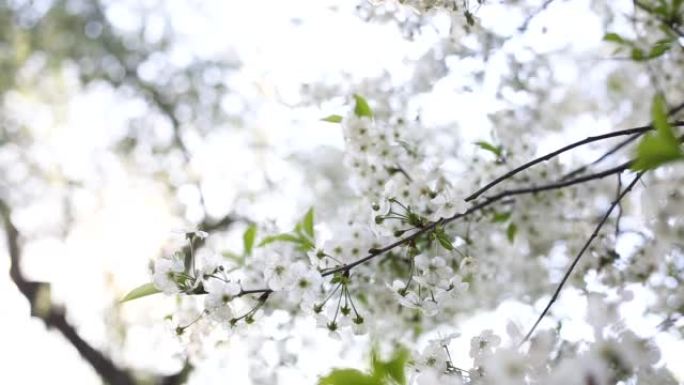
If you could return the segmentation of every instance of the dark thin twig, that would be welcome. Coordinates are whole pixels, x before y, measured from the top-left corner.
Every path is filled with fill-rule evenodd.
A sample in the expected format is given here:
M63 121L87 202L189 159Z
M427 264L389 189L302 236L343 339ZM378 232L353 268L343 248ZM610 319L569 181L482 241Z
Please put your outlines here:
M544 3L525 19L523 23L518 29L520 32L524 32L528 27L529 23L539 14L545 10L554 0L546 0Z
M557 287L553 295L540 315L532 327L523 339L518 346L520 346L529 340L529 339L536 329L538 325L548 312L550 308L557 299L561 290L579 261L592 242L596 237L614 209L640 179L644 172L640 172L624 190L619 195L612 203L598 224L589 238L576 256L564 275Z
M596 136L588 137L582 140L570 144L526 163L500 176L478 190L466 198L467 202L475 199L493 187L515 175L537 164L541 163L570 150L586 144L614 137L628 135L635 135L627 140L627 143L621 144L619 148L612 150L611 154L623 146L634 140L644 133L653 129L653 125L647 125L613 132L606 134ZM667 115L672 115L684 108L684 102L682 104L670 110ZM670 123L671 126L684 126L684 121L678 121Z
M637 133L620 142L600 157L588 164L580 167L564 175L560 180L564 180L572 178L579 174L583 173L585 171L589 168L595 166L615 153L625 146L629 144L640 137L644 133Z
M589 168L596 165L609 157L624 147L642 136L647 130L646 131L634 133L632 136L620 142L596 160L587 165L582 166L568 173L561 178L562 180L571 178L585 171ZM684 108L684 103L682 103L672 108L668 112L668 116L673 116ZM676 121L669 124L672 126L677 127L684 126L684 122L680 121Z
M430 231L434 230L438 226L445 225L458 219L469 215L505 198L513 196L540 192L557 189L598 179L627 170L633 161L628 161L616 167L594 174L571 180L553 183L552 184L507 190L491 197L485 199L462 213L458 213L448 218L443 218L427 225L412 234L397 241L381 248L371 249L366 257L362 258L351 263L328 270L322 273L323 277L340 272L348 271L355 267L368 261L396 247L407 243Z
M502 175L470 195L464 200L468 201L472 201L493 187L519 173L535 165L548 160L560 154L580 146L597 141L619 136L629 135L637 133L642 133L651 130L653 126L650 125L644 126L627 129L596 136L588 137L582 140L570 144L526 163ZM684 125L684 121L680 124Z

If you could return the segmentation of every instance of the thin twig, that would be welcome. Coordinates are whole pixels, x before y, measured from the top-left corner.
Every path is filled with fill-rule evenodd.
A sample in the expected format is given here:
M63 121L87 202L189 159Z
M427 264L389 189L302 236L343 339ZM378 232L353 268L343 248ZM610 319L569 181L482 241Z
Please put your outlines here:
M561 290L579 261L592 242L596 237L614 209L625 195L627 195L633 187L640 179L644 172L640 172L612 203L598 224L589 238L576 256L564 275L557 287L553 295L540 315L532 327L523 339L518 346L520 346L529 340L539 324L548 312L550 308L557 299Z
M614 137L646 132L652 129L652 125L647 125L613 132L601 135L588 137L582 140L570 144L526 163L506 173L495 179L466 198L465 201L472 201L493 187L519 173L537 164L548 160L555 157L560 154L580 146L590 143Z
M539 14L545 10L554 0L546 0L544 3L531 14L527 17L523 23L518 29L520 32L524 32L528 27L529 23Z
M629 144L640 137L644 133L637 133L620 142L600 157L588 164L580 167L564 175L560 180L564 180L572 178L579 174L583 173L585 171L589 168L595 166L615 153L625 146Z
M427 225L412 234L397 241L381 248L371 249L369 255L346 265L340 266L323 272L322 275L326 276L340 272L348 271L355 267L368 261L398 246L405 244L434 229L438 226L444 225L469 215L503 199L509 197L519 195L535 193L561 188L598 179L621 172L629 168L633 161L628 161L616 167L594 174L571 180L544 185L515 189L507 190L486 199L471 207L463 213L458 213L448 218L443 218Z
M588 137L582 140L570 144L526 163L502 175L467 197L465 201L470 201L475 199L493 187L519 173L535 165L548 160L577 147L594 142L619 136L630 135L634 135L634 137L628 139L627 143L620 145L623 146L634 140L640 135L653 129L653 125L649 125L622 130L596 136ZM682 104L670 110L667 115L672 115L684 108L684 102ZM671 126L684 126L684 121L678 121L670 123ZM617 149L611 151L617 151Z

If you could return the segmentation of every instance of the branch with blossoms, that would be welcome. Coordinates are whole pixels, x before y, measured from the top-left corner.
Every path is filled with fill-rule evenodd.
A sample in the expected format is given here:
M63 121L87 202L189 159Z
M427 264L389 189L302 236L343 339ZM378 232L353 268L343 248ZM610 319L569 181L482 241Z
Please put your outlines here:
M331 116L324 120L343 124L350 154L347 162L355 172L357 188L366 196L372 196L370 230L375 236L372 240L363 233L368 227L351 227L351 247L342 246L343 242L316 240L313 209L309 210L290 232L267 236L256 245L256 226L250 226L244 236L244 252L238 265L232 270L216 259L197 263L194 249L208 234L202 231L186 233L187 246L170 257L158 259L155 264L153 282L135 290L125 299L132 299L162 291L168 294L205 295L205 308L196 319L175 329L180 334L205 316L232 328L241 322L251 324L275 292L288 292L290 300L285 300L284 306L294 306L314 313L331 332L336 332L340 326L339 319L351 319L351 326L358 327L365 321L357 305L361 298L350 289L354 269L387 254L397 256L397 249L405 250L409 270L407 281L393 284L391 289L399 293L399 302L408 307L439 303L441 296L465 290L468 284L452 275L452 270L439 256L430 260L421 255L421 249L440 247L447 251L455 250L453 237L447 234L446 227L454 222L485 211L499 203L514 203L518 197L537 194L584 184L628 171L639 171L638 176L619 194L573 261L550 301L522 342L526 342L549 310L584 252L596 237L616 206L631 190L644 172L665 163L679 159L681 154L672 154L665 158L653 144L666 143L671 147L674 127L684 126L684 121L667 121L684 107L684 103L666 112L660 99L655 98L651 124L586 138L534 159L502 175L460 201L454 186L442 179L431 181L419 173L410 172L396 165L419 161L419 155L415 150L401 152L387 144L393 140L401 143L399 133L375 119L367 102L356 94L354 113L346 118ZM496 186L537 165L553 159L580 146L628 135L628 144L643 136L637 148L637 157L610 168L584 175L585 171L618 151L612 150L601 158L553 182L519 186L484 195ZM236 312L234 302L239 298L245 311ZM415 282L419 293L408 296L409 288ZM509 239L515 236L515 229L508 228ZM383 245L378 240L398 238ZM327 308L329 313L327 320L321 315ZM265 286L258 285L260 278L266 282Z

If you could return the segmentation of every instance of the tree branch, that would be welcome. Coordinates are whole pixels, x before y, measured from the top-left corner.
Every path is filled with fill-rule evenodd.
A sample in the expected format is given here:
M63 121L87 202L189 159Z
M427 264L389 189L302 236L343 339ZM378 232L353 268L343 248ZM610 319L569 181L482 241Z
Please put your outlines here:
M137 381L130 372L117 366L112 360L81 337L76 328L67 320L65 310L51 302L48 283L31 281L25 277L21 268L22 251L19 240L21 235L11 219L11 210L4 200L0 199L0 211L10 258L10 277L20 292L28 301L30 306L31 316L41 319L48 328L53 328L60 332L65 339L76 349L84 360L91 366L104 382L111 385L136 385ZM181 371L175 374L166 376L155 376L152 382L164 385L178 385L186 382L188 373L192 370L192 366L186 363Z
M538 158L532 160L508 172L495 179L466 198L466 201L472 201L493 187L519 173L535 165L553 158L563 153L580 146L590 143L619 136L630 135L636 136L628 139L627 143L620 145L623 146L632 141L644 133L653 129L653 125L647 125L613 132L601 135L589 137L579 141L570 144ZM684 107L683 104L669 111L669 115L673 115ZM683 120L670 123L673 126L684 126Z
M561 290L579 261L592 242L596 237L614 209L620 202L631 190L640 179L644 172L640 172L632 181L618 196L612 203L596 227L591 235L568 268L550 300L532 327L523 339L518 346L520 346L529 340L529 339L536 329L538 325L548 312L550 308L557 299Z
M523 23L518 29L521 33L527 30L529 24L533 19L547 8L554 0L546 0L544 3L525 19Z
M490 205L509 197L526 194L531 194L561 188L594 180L603 178L607 176L616 174L628 169L633 161L630 160L616 167L601 172L570 180L543 185L516 189L506 190L498 194L488 198L477 204L471 207L463 213L458 213L448 218L444 218L429 224L418 230L410 235L384 247L370 250L367 256L351 263L328 270L322 273L323 276L328 276L340 272L348 271L355 267L368 261L396 247L407 243L430 231L434 230L438 226L445 225L461 218L465 217Z
M51 303L47 306L41 303L44 299L39 296L40 292L50 287L47 283L30 281L26 279L21 270L21 249L19 243L19 233L11 220L11 211L9 207L4 201L0 199L0 213L4 225L11 263L10 276L19 290L29 302L31 310L31 315L42 320L47 327L57 329L93 368L103 380L112 385L136 385L133 377L127 372L119 368L107 357L101 352L93 347L79 335L77 331L67 320L63 309Z

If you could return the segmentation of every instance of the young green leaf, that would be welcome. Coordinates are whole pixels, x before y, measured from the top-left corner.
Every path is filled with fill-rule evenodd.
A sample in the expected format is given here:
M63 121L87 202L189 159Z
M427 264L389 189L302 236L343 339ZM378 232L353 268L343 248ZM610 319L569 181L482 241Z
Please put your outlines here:
M492 221L496 223L502 223L507 222L510 218L512 214L511 212L505 212L503 213L495 212L493 216Z
M648 55L648 59L653 59L663 55L665 53L671 49L674 40L670 39L662 39L655 43L651 48Z
M658 134L662 136L666 139L672 141L676 143L676 138L674 134L670 125L667 120L667 111L665 101L661 95L656 95L653 100L652 104L651 113L651 117L654 126Z
M603 38L604 41L610 42L623 45L629 44L629 42L621 37L619 34L611 32L612 33L606 33Z
M436 228L434 232L435 237L442 247L450 251L454 249L454 247L442 228Z
M258 246L260 247L275 242L282 242L301 243L302 241L300 238L292 234L284 233L280 234L268 236L262 239Z
M494 146L494 145L484 141L479 141L474 143L476 144L476 145L483 149L492 153L498 158L500 158L502 154L502 147L500 146Z
M243 235L243 246L245 255L251 255L252 250L254 245L257 229L256 225L251 224L245 231Z
M637 156L635 161L630 168L637 171L650 170L658 167L663 164L677 160L684 159L684 156L678 143L674 143L657 134L651 134L643 138L637 147Z
M120 302L125 302L137 299L143 297L155 294L162 292L155 287L153 283L148 283L137 287L129 292Z
M365 374L360 371L353 369L334 369L326 376L321 378L318 383L320 385L382 385L385 383L379 379L369 375Z
M320 120L327 122L334 123L340 123L343 119L343 117L339 115L333 114L334 115L330 115Z
M314 237L314 211L313 207L308 210L303 219L301 223L304 231L306 235L308 235L313 241Z
M409 352L403 347L395 351L389 361L383 361L379 359L376 351L373 351L371 356L372 376L382 381L386 378L390 378L392 382L401 385L406 385L405 367L409 358Z
M648 133L638 144L636 152L636 160L629 168L640 171L653 169L665 163L681 159L684 159L684 154L680 144L667 120L667 113L664 101L662 97L658 95L653 100L651 112L651 117L656 131Z
M514 223L510 223L508 227L506 232L508 241L511 243L513 243L517 234L518 228L517 230L517 225Z
M372 110L365 99L361 96L355 93L353 96L355 100L355 104L354 113L359 117L370 117L374 116Z

